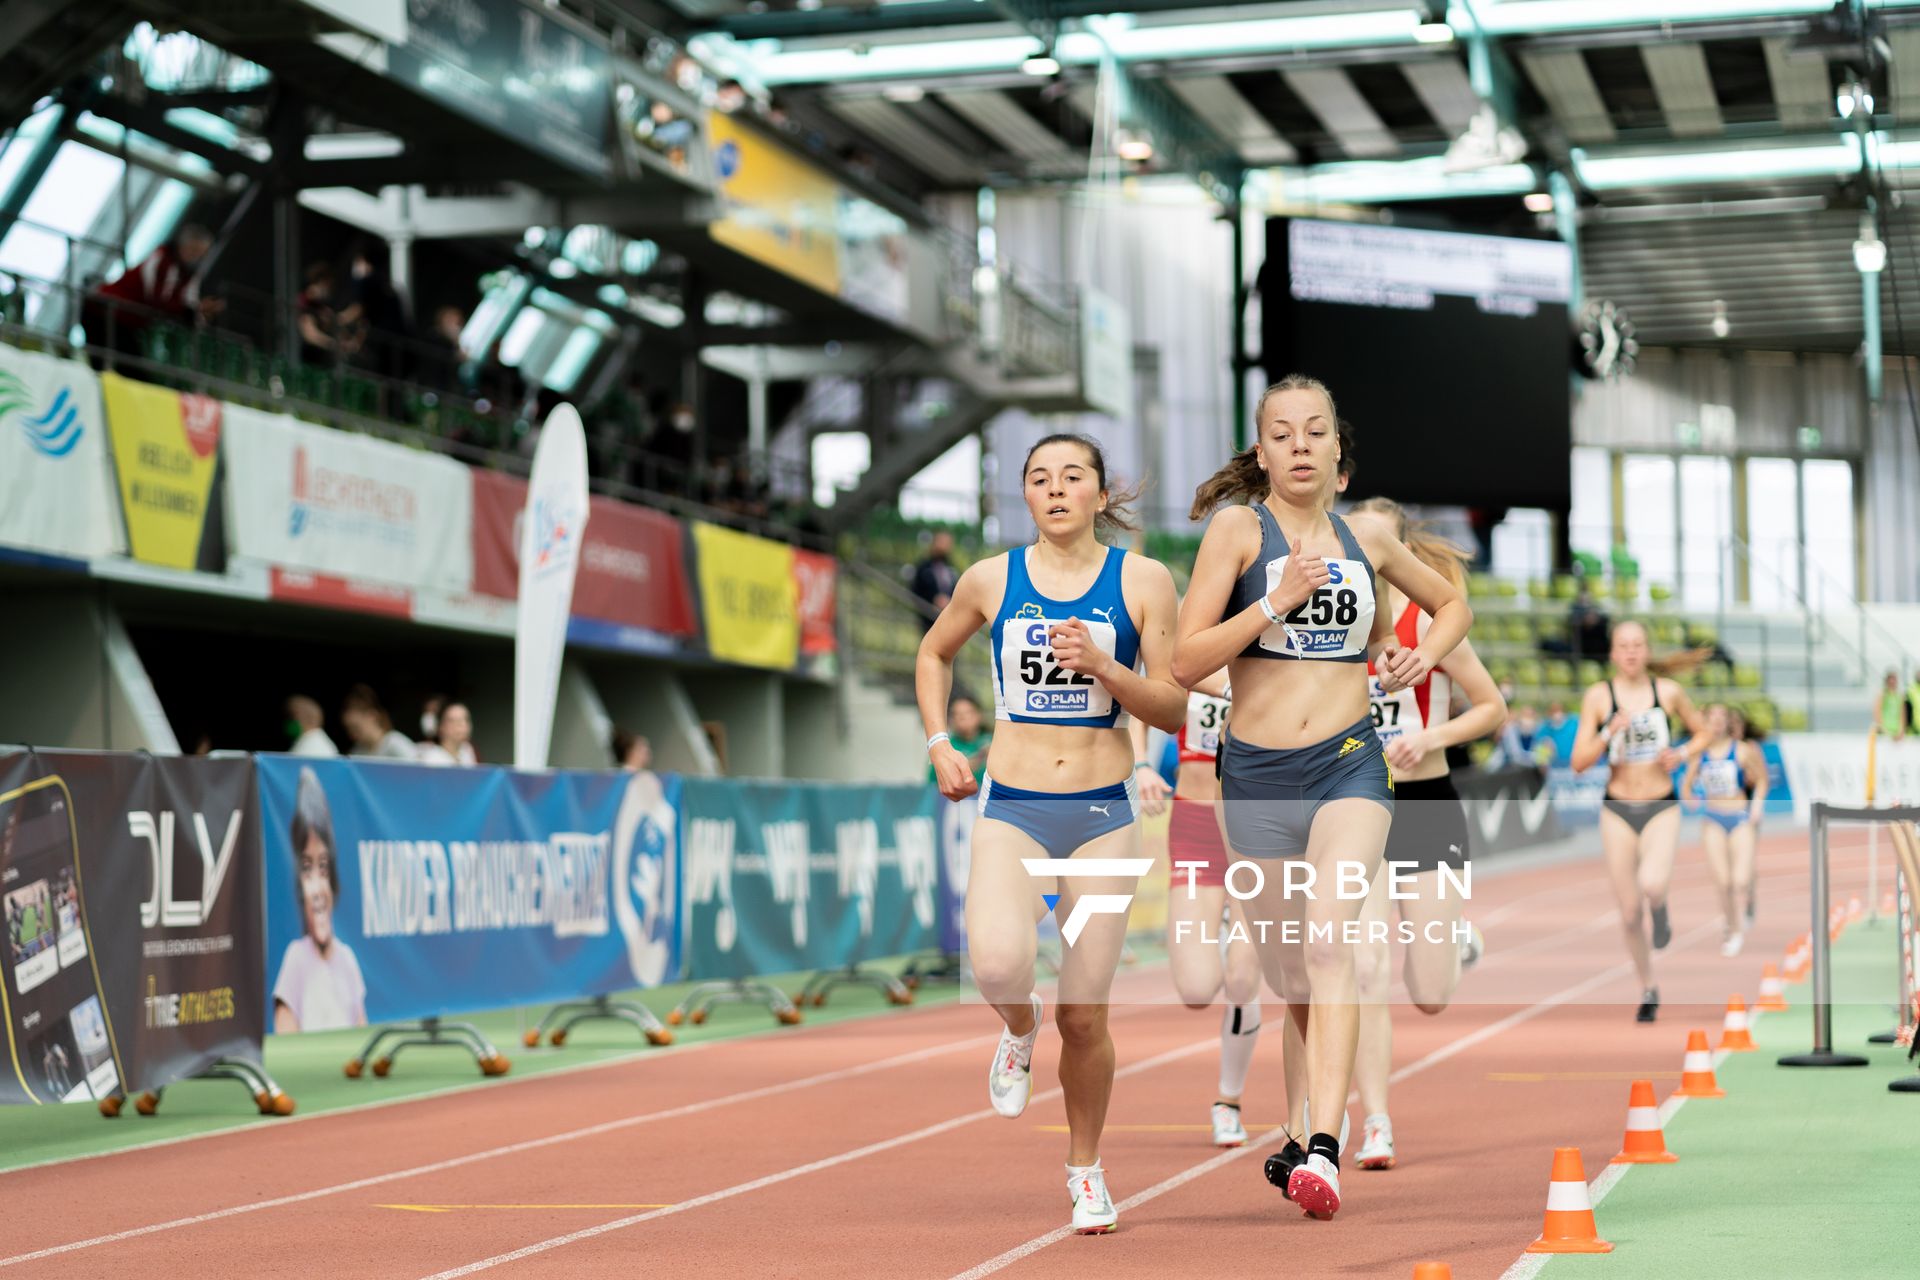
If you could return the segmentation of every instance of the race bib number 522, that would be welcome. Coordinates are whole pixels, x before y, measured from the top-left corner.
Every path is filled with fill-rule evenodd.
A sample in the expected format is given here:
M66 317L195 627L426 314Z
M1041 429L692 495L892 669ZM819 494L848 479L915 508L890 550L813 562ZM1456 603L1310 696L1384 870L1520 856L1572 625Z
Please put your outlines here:
M1106 716L1113 708L1112 693L1090 675L1073 672L1059 665L1049 643L1049 630L1063 620L1023 618L1010 621L1003 630L1000 666L1007 710L1023 717L1082 718ZM1094 643L1111 656L1117 649L1117 630L1112 624L1095 619L1084 622Z

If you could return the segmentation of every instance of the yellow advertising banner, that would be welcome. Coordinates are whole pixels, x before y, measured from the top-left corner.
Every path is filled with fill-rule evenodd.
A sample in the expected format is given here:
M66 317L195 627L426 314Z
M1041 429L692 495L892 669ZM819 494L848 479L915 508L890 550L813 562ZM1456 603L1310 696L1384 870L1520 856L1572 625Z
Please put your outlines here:
M222 418L221 403L209 397L182 393L102 372L100 382L131 557L144 562L180 569L224 571L224 522L213 509L219 498L215 486Z
M765 138L732 117L717 112L708 114L707 131L724 212L709 228L710 236L717 242L830 295L838 295L842 284L837 230L839 187L826 173Z
M801 629L797 583L793 568L793 549L788 545L696 520L691 526L696 552L698 581L708 649L719 660L772 669L790 669L797 664Z

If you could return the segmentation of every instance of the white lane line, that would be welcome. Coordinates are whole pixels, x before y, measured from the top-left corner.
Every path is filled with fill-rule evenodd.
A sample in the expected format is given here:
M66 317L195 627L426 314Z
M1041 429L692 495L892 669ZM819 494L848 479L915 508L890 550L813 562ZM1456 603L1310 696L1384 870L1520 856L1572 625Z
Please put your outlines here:
M998 1114L990 1109L980 1109L901 1135L689 1199L670 1207L634 1215L531 1244L515 1250L435 1273L424 1280L453 1280L626 1228L733 1198L940 1135ZM1116 1070L1116 1079L1143 1072L1218 1047L1218 1037L1211 1037ZM1029 1103L1050 1100L1062 1093L1058 1087L1032 1096Z
M1389 1083L1397 1084L1557 1007L1577 1000L1585 994L1633 973L1632 961L1623 961L1613 967L1450 1042L1389 1075ZM1215 1156L1121 1202L1115 1208L1125 1210L1142 1205L1263 1146L1285 1138L1284 1130L1277 1128L1246 1146ZM979 1280L1071 1236L1071 1227L1063 1227L1032 1239L955 1276L952 1280ZM1681 948L1717 929L1718 922L1709 922L1696 928L1676 941Z
M319 1199L619 1131L645 1124L699 1114L728 1106L909 1065L949 1053L997 1043L997 1037L975 1036L790 1081L785 1081L683 1105L616 1119L455 1157L305 1191L237 1205L0 1258L2 1268L177 1229Z

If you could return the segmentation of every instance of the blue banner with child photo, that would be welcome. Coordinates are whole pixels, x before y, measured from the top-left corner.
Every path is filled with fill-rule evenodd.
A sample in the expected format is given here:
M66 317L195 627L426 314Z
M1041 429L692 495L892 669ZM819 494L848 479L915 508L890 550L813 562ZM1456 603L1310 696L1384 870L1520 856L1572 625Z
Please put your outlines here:
M645 772L520 772L494 767L442 768L388 762L261 755L257 767L266 880L269 1027L280 1032L341 1028L649 987L679 977L677 817L679 779Z

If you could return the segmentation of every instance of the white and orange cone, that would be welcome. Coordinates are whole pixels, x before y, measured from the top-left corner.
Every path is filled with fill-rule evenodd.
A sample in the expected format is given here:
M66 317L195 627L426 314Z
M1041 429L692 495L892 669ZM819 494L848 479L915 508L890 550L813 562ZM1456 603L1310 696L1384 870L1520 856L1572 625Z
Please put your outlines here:
M1666 1149L1661 1124L1651 1081L1641 1080L1631 1084L1629 1108L1622 1150L1611 1159L1615 1164L1675 1163L1680 1158Z
M1690 1031L1683 1066L1682 1084L1675 1094L1689 1098L1717 1098L1725 1096L1725 1091L1717 1085L1713 1065L1712 1054L1708 1046L1706 1032L1699 1030Z
M1756 1051L1758 1047L1751 1038L1749 1017L1743 998L1736 995L1729 998L1723 1024L1723 1030L1718 1049L1731 1052L1745 1052Z
M1787 981L1798 983L1806 980L1811 958L1810 934L1801 934L1790 947L1785 959Z
M1577 1147L1555 1148L1542 1236L1527 1247L1528 1253L1567 1254L1611 1253L1614 1245L1599 1238L1584 1173L1580 1152Z
M1863 919L1866 914L1865 907L1858 895L1850 897L1846 909L1846 922L1849 926Z
M1760 994L1755 1006L1755 1011L1781 1012L1789 1010L1789 1006L1784 997L1784 983L1776 967L1770 963L1765 966L1759 989Z
M1836 905L1830 910L1828 931L1830 943L1837 942L1844 933L1848 923L1846 908Z

